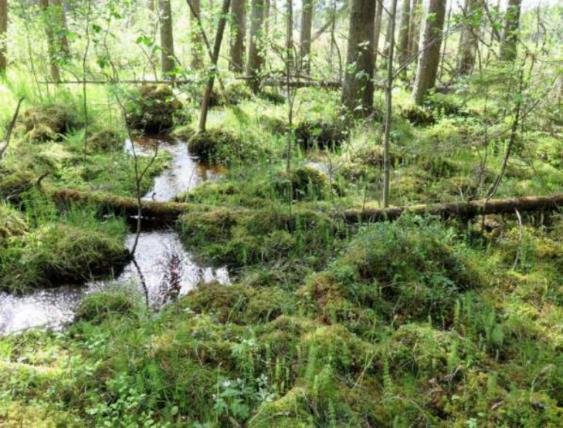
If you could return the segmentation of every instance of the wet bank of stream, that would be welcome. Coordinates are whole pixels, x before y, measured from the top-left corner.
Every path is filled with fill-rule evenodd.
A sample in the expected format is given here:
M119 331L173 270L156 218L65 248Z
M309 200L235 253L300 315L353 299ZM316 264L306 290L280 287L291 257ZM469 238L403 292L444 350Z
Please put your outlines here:
M140 296L146 295L150 305L154 307L162 303L163 297L162 287L170 267L171 257L176 261L174 272L180 283L180 294L184 294L195 287L201 281L210 281L215 280L226 284L230 282L226 268L214 269L198 265L190 253L183 247L176 232L172 229L141 231L135 256L136 264L130 262L117 279L91 282L81 287L62 286L54 289L40 290L21 296L0 292L0 335L21 331L35 327L58 329L73 320L75 310L81 299L86 295L115 286L132 286L139 290ZM177 195L193 188L203 181L217 179L221 171L206 167L189 154L186 143L174 143L147 138L135 143L136 154L140 156L152 156L154 152L154 144L171 155L171 165L162 174L156 177L152 189L145 195L144 200L167 201L173 200ZM132 249L136 234L130 233L126 240L126 247ZM125 151L132 154L133 146L129 140L125 145ZM139 276L139 269L142 274L143 282ZM141 285L144 281L146 288Z

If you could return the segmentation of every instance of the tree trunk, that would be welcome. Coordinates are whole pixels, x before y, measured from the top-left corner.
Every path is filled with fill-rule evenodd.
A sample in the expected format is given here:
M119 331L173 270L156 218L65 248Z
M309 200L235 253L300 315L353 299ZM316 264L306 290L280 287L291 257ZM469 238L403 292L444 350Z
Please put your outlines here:
M420 28L421 16L423 12L422 0L414 0L411 9L411 15L409 33L409 54L412 58L417 52L419 47L420 35Z
M200 0L189 0L191 4L190 17L190 26L191 58L191 67L196 70L200 70L203 66L203 52L202 54L203 43L198 21L201 17L201 13Z
M246 19L246 0L233 0L231 10L232 20L231 18L230 35L230 69L236 73L242 73L244 69L244 48L246 28L245 17Z
M399 61L399 65L404 68L403 73L405 77L407 69L405 66L409 59L409 48L410 26L411 11L410 6L410 0L402 0L401 17L399 31L399 47L398 45L399 53L398 57Z
M418 215L433 215L445 218L457 217L462 218L471 218L479 215L498 214L509 214L514 213L516 208L519 212L550 211L558 211L563 205L563 192L549 196L532 196L503 199L477 200L468 202L419 205L381 209L349 209L335 215L350 224L362 222L373 222L398 219L403 213L410 213ZM104 211L126 216L136 216L138 212L137 199L130 197L122 197L111 194L95 192L85 192L73 189L59 189L46 191L55 202L62 203L86 203L100 206ZM165 202L143 201L143 217L152 218L161 223L171 222L184 213L198 211L207 211L214 208L207 205L171 202ZM248 211L248 209L239 209L238 211Z
M53 12L56 23L57 29L56 27L58 48L63 56L67 59L70 57L70 50L67 35L68 30L66 20L66 13L64 8L64 4L63 0L53 0L52 3Z
M214 84L215 76L218 71L217 65L218 61L223 37L230 6L231 0L224 0L215 38L212 54L212 62L213 68L210 73L207 83L202 101L200 112L200 117L198 129L199 132L205 132L206 128L206 123L210 100Z
M7 63L7 38L8 16L8 5L7 0L0 0L0 75L4 75L6 71Z
M264 0L252 0L251 7L250 39L249 43L247 69L246 72L249 78L249 85L253 92L257 93L259 91L260 83L260 75L262 67L264 61L262 49L262 36L264 20Z
M350 15L346 71L343 86L342 101L348 110L356 115L366 115L372 112L373 106L373 93L374 89L373 78L374 67L373 54L373 37L375 13L375 0L352 0Z
M171 0L159 0L160 31L161 53L161 69L163 76L168 77L172 74L175 68L174 50L173 31L173 27L171 5Z
M422 105L427 92L435 86L440 58L442 36L446 7L446 0L429 0L428 11L425 20L421 48L422 52L419 58L413 93L414 102L418 105Z
M383 189L382 205L384 209L388 206L389 198L390 170L390 140L391 130L392 108L392 100L393 78L394 73L393 68L393 62L395 34L395 25L397 4L397 0L391 0L391 8L388 32L390 41L389 56L387 62L387 82L385 90L385 99L386 103L384 129L384 166ZM411 0L406 0L407 4ZM407 34L408 32L408 25L407 27Z
M505 23L502 41L500 51L500 59L504 61L511 61L515 59L517 52L517 47L519 24L521 9L521 0L509 0L505 18Z
M458 72L459 75L465 75L470 74L473 69L475 62L475 57L478 46L479 39L478 34L480 30L481 20L481 9L482 7L481 0L465 0L463 15L463 26L460 38Z
M40 4L43 14L45 26L46 36L47 34L48 52L51 76L54 82L61 82L60 71L58 61L57 43L56 43L52 25L51 26L50 20L51 16L49 4L49 0L40 0Z
M557 211L563 204L563 193L559 193L551 196L533 196L503 199L478 200L467 202L419 205L404 207L396 207L384 209L352 209L344 211L344 219L347 223L374 222L398 219L403 214L408 213L418 215L428 215L439 216L443 218L448 218L455 217L463 219L468 219L479 215L496 214L512 214L517 210L521 212L546 211Z
M377 68L377 61L381 29L382 29L383 2L383 0L376 0L376 7L374 23L373 48L374 73Z
M311 73L310 72L311 39L314 3L313 0L303 0L301 29L300 40L300 51L301 69L307 74Z

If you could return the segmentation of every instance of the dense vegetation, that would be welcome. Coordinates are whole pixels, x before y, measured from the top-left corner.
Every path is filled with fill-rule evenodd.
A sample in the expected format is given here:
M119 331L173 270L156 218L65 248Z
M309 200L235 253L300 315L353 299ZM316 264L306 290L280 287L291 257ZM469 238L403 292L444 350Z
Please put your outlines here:
M148 307L136 284L119 284L84 298L76 310L74 321L59 332L41 328L0 336L0 426L174 426L325 427L355 426L561 426L563 383L561 287L563 278L563 220L558 207L531 213L441 218L406 214L395 221L346 222L343 212L358 208L469 201L479 199L554 195L563 188L563 139L561 137L561 71L553 60L561 52L554 32L561 24L561 6L519 10L515 28L502 37L503 24L512 14L490 8L489 14L466 15L482 3L467 1L464 11L455 10L446 19L449 29L437 52L441 62L438 80L423 88L407 49L413 49L413 23L423 24L422 1L381 3L353 0L348 4L300 1L301 28L323 27L333 17L333 28L311 40L311 28L297 44L287 36L286 20L294 8L280 2L252 0L250 30L264 24L262 8L270 7L259 47L250 47L245 80L235 79L243 70L237 31L232 31L245 1L232 1L225 52L230 45L228 61L218 54L211 61L199 29L203 28L212 45L221 25L220 2L160 2L160 42L150 32L156 32L154 2L140 8L127 1L11 2L6 65L0 61L0 125L10 134L0 141L0 291L11 296L70 284L78 287L93 278L114 278L135 255L124 247L127 233L140 224L98 201L61 200L52 196L57 189L136 201L152 188L154 178L171 166L170 154L144 147L152 155L142 156L122 144L127 138L141 140L144 133L166 133L173 140L187 142L190 153L206 163L220 166L221 178L205 182L175 198L189 208L171 223L186 248L205 266L228 266L232 285L203 282L158 310ZM391 21L399 39L395 65L381 39L375 53L361 52L350 61L350 50L361 49L362 33L347 36L365 2L382 35ZM388 82L387 67L396 70L392 94L376 83ZM340 49L348 49L348 64L335 64ZM354 68L369 63L369 82ZM474 42L478 58L460 48ZM482 40L462 30L480 28ZM190 34L179 34L190 15ZM430 7L446 7L446 2L430 0ZM192 12L202 9L201 28ZM179 14L172 27L170 7ZM387 184L389 199L379 202ZM176 55L170 42L176 35Z

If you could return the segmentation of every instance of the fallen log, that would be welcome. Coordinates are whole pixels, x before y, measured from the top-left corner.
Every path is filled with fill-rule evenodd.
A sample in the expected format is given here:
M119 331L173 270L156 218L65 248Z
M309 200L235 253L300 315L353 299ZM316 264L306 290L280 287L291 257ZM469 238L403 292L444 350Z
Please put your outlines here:
M456 217L464 219L468 219L479 215L494 214L505 214L519 212L544 211L558 210L563 204L563 193L559 193L551 196L532 196L516 198L500 199L480 200L465 202L416 205L405 207L395 207L383 209L351 209L344 211L343 216L346 223L373 222L389 220L395 220L405 213L409 213L417 215L432 215L444 218Z
M138 208L136 198L128 197L123 197L111 194L98 192L88 192L71 189L57 189L48 192L56 203L60 204L75 203L83 203L95 205L102 209L104 213L133 217L138 216ZM175 221L177 217L184 213L194 209L203 210L205 206L184 203L172 202L162 202L142 200L142 217L148 219L158 219L158 222L167 223Z
M384 209L348 209L336 215L348 223L373 222L389 220L395 220L405 213L420 215L432 215L444 218L456 217L465 219L485 214L508 214L516 212L547 211L558 210L563 204L563 192L549 196L532 196L516 198L483 200L478 200L466 202L417 205L402 207L395 207ZM110 194L97 192L87 192L70 189L57 189L48 192L57 203L79 202L97 205L109 213L131 217L137 216L137 202L135 198L118 196ZM195 204L172 202L160 202L144 200L142 204L143 218L153 219L163 223L172 222L182 214L191 211L207 211L218 207L213 207L201 204Z

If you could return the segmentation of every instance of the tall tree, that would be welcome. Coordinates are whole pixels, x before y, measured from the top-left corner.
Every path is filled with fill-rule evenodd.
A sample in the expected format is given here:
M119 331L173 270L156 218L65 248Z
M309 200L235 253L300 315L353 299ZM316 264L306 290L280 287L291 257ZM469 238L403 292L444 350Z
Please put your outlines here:
M198 127L198 131L201 133L206 131L207 118L211 96L213 89L215 78L218 71L217 66L226 23L228 16L231 0L223 0L220 19L219 20L217 30L214 41L213 49L211 54L212 68L208 77L207 84L204 93L200 110L200 115Z
M413 97L416 104L421 106L428 91L435 86L440 58L442 35L445 17L446 7L446 0L429 0L427 13L425 19L423 33L422 37L421 54L419 58L413 92Z
M190 9L190 31L191 53L191 67L196 70L202 69L203 63L203 43L200 28L201 11L200 0L188 0L191 6Z
M375 0L351 0L351 6L348 39L347 64L342 93L342 101L348 110L357 114L369 114L373 107L373 93L374 89L373 78L374 67L373 54L373 38L375 11Z
M255 93L258 92L260 84L260 74L264 60L262 49L262 36L264 20L264 0L252 0L251 7L250 37L246 73L249 78L249 84L251 88Z
M66 14L63 0L52 0L52 4L51 6L54 20L56 24L56 36L59 51L62 56L66 59L70 56L70 51L68 39L67 35L68 31L66 20Z
M389 56L387 63L387 80L385 90L385 100L386 104L384 124L384 167L383 188L382 203L383 209L387 207L389 203L390 171L390 146L391 130L392 108L392 99L393 79L394 75L393 66L395 27L397 0L391 0L391 7L389 24L388 29L390 43Z
M463 11L463 24L459 47L459 51L458 74L463 75L469 74L473 69L475 61L475 57L478 46L479 37L478 36L480 29L481 20L482 0L465 0Z
M8 7L7 0L0 0L0 75L5 74L7 65L7 38L8 16Z
M399 34L399 53L398 57L400 66L404 67L408 61L409 57L409 48L410 26L411 13L410 4L411 0L402 0L401 17L400 21ZM406 76L406 67L404 70Z
M421 16L423 11L422 4L422 0L413 0L411 10L411 14L409 34L409 55L413 56L417 53L419 43L420 35L420 28Z
M57 44L55 39L55 35L53 31L53 27L51 24L51 11L49 3L49 0L40 0L40 6L42 10L47 38L48 50L49 61L51 77L56 82L60 82L61 79L59 66Z
M515 59L517 52L517 45L519 25L521 10L521 0L508 0L508 5L505 17L505 22L500 51L500 59L506 61L511 61Z
M313 0L303 0L302 5L302 18L301 22L300 45L300 50L301 68L308 74L310 71L311 38L314 4Z
M376 0L376 7L374 23L373 48L373 56L374 68L378 67L377 66L377 60L381 30L382 28L383 4L383 0Z
M173 28L171 5L171 0L159 0L160 24L161 61L161 68L163 76L170 76L175 67L174 51Z
M246 24L245 20L246 16L246 0L232 0L231 11L232 16L230 26L230 69L237 73L242 73L244 68L244 48L246 28Z

